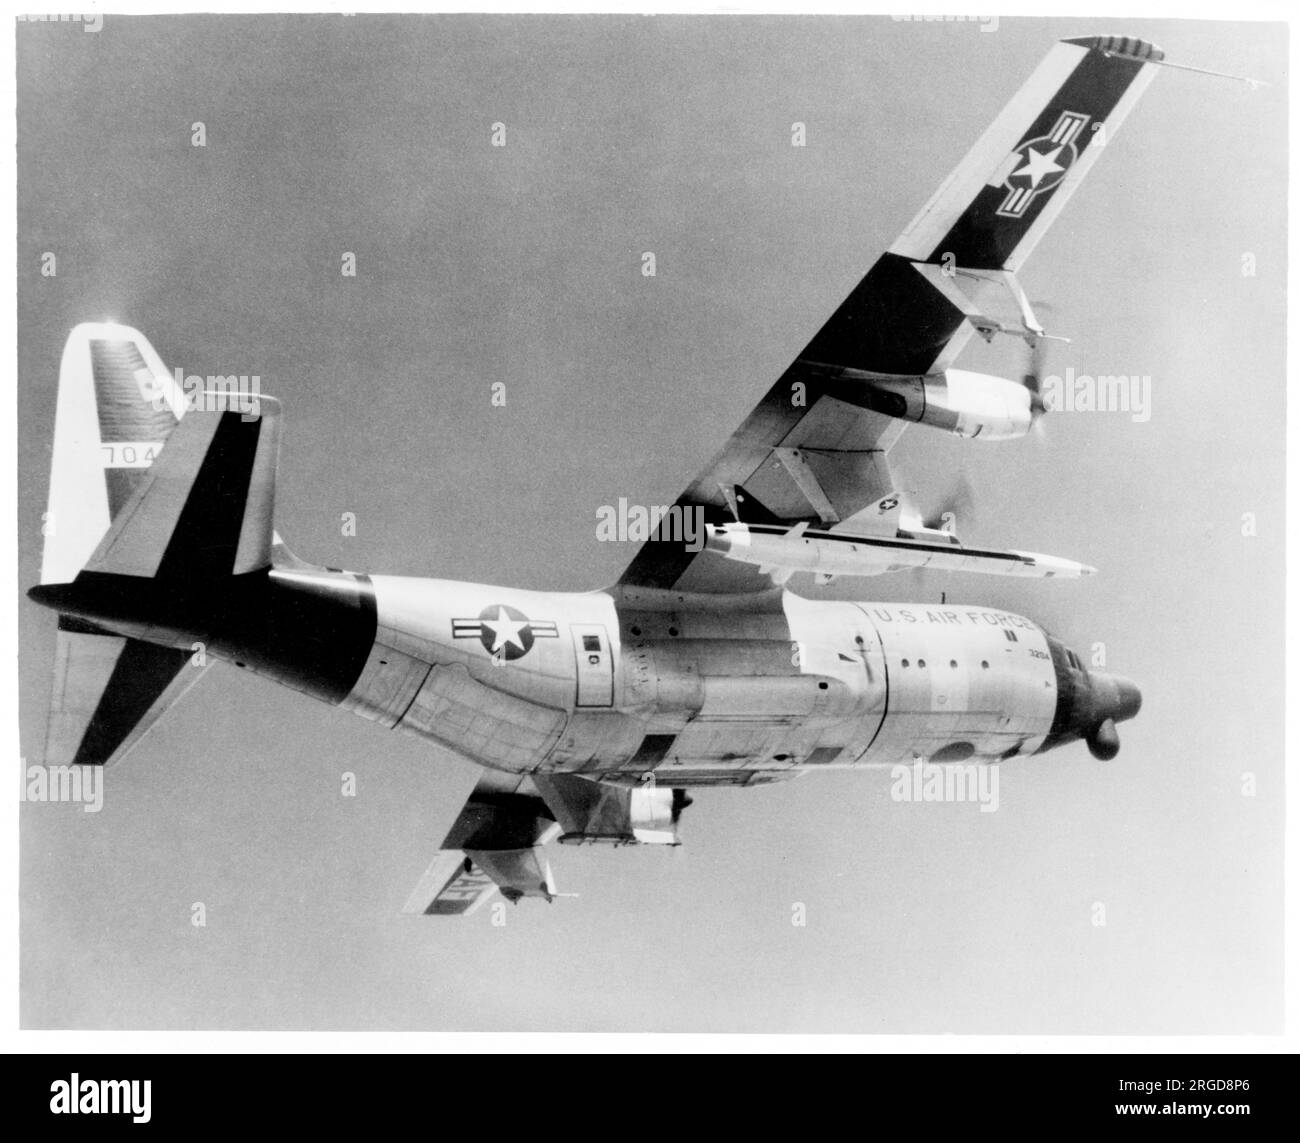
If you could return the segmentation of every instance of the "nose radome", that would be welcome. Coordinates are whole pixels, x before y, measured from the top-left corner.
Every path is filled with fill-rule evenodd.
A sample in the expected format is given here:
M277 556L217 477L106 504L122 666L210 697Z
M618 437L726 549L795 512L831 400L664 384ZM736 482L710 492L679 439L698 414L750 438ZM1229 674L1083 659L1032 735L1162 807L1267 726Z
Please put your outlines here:
M1141 708L1141 691L1136 683L1122 675L1101 675L1099 680L1101 684L1097 689L1097 698L1100 698L1101 714L1117 722L1123 722L1127 719L1134 718Z
M1141 691L1135 683L1124 676L1112 675L1110 678L1114 686L1116 694L1114 711L1111 717L1117 722L1134 718L1140 711L1142 703Z

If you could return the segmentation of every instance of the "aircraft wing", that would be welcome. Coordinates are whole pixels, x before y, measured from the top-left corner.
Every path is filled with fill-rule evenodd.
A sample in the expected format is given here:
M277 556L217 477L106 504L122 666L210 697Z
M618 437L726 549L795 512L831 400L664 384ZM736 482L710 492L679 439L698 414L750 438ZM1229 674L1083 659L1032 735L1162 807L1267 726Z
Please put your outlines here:
M1015 275L1149 83L1163 54L1149 43L1124 37L1086 37L1059 41L964 159L676 502L683 511L702 512L705 524L811 525L866 536L893 537L897 531L899 502L886 458L906 423L890 413L898 408L862 384L861 372L919 378L948 369L974 331L990 339L998 332L1029 333L1034 323ZM768 590L773 582L757 565L736 562L699 547L670 515L627 567L619 586L722 593ZM1018 313L1009 326L995 311Z
M427 870L403 907L403 914L434 915L464 915L474 911L499 889L512 902L529 895L552 901L555 892L549 866L541 854L541 846L561 830L527 776L485 770Z
M541 848L559 833L565 844L676 845L678 819L691 800L681 789L616 785L574 774L520 775L485 770L437 854L403 908L405 915L465 915L473 912L498 890L513 903L524 897L541 897L549 902L559 895Z

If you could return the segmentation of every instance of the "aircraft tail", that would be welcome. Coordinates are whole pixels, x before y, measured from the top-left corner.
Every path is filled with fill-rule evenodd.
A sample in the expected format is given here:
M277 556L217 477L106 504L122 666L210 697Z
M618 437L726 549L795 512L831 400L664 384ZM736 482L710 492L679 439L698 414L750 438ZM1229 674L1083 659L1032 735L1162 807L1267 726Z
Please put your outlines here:
M113 324L83 324L74 329L65 348L60 373L49 506L40 586L28 593L36 601L60 612L45 759L47 765L110 763L125 754L202 673L208 662L200 647L159 645L127 634L149 628L149 606L117 628L87 619L85 602L93 593L96 616L116 610L103 601L123 600L122 614L140 611L138 600L156 601L158 613L228 577L265 568L271 562L274 480L278 449L279 404L268 398L209 393L193 408L146 339L136 330Z
M115 518L140 485L185 411L184 395L147 339L136 329L109 323L78 324L67 339L60 367L50 492L43 530L45 535L41 583L70 582L83 567Z

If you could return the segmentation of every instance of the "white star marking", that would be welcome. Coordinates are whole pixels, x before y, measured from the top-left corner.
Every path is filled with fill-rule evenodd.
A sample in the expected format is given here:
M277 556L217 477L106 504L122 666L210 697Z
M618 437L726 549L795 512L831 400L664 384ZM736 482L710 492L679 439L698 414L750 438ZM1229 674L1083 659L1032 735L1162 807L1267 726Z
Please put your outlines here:
M515 621L509 618L503 607L499 606L496 620L481 619L482 626L491 630L493 637L492 654L498 652L506 644L513 643L522 651L526 648L518 633L528 625L528 621Z
M1024 165L1013 172L1013 176L1028 176L1032 187L1037 188L1042 179L1051 173L1065 170L1065 167L1054 161L1065 147L1058 146L1048 153L1040 153L1032 147L1027 148Z

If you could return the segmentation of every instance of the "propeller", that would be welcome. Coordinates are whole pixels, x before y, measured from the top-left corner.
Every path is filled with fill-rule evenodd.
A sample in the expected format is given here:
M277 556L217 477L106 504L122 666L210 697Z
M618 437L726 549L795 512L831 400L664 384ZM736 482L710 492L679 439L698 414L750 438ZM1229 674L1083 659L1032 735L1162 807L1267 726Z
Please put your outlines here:
M1041 437L1043 433L1041 419L1048 410L1042 392L1043 380L1048 368L1048 342L1053 341L1069 341L1045 333L1034 318L1032 322L1027 321L1024 337L1027 349L1027 359L1022 382L1029 393L1033 430ZM1051 313L1054 308L1048 303L1035 303L1034 307L1038 312Z
M694 800L684 788L673 788L672 792L671 811L672 822L676 825L683 811L694 803Z
M671 813L673 825L675 831L683 811L693 804L694 800L686 790L676 786L673 790L671 806ZM679 843L671 847L674 856L673 860L679 864L686 860L687 848L684 844Z
M1028 360L1023 382L1030 395L1030 405L1033 426L1037 428L1040 419L1047 410L1042 394L1042 382L1047 366L1047 338L1040 335L1032 335L1026 339L1028 347Z

